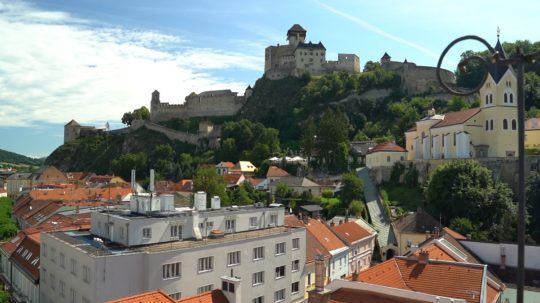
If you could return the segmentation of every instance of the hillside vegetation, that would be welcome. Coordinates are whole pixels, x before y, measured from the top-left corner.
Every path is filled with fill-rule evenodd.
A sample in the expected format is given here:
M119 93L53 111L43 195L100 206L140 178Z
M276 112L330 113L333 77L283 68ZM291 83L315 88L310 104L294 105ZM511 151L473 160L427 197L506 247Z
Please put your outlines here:
M38 159L29 157L19 154L1 149L0 150L0 163L21 164L29 165L34 166L38 166L42 164L43 163L43 159Z

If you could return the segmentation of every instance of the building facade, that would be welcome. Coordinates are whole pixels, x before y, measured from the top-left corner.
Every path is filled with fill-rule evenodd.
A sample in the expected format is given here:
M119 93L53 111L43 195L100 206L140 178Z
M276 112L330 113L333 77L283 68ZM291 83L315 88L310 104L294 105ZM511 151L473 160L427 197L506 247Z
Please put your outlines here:
M431 159L503 157L515 157L517 150L517 95L516 91L517 81L514 69L500 64L490 68L487 79L479 92L481 107L443 114L436 114L434 110L428 111L428 116L417 122L415 127L405 132L406 142L406 148L408 152L408 160ZM499 40L495 48L502 56L507 57Z
M171 203L149 195L133 196L130 211L92 213L92 227L90 232L59 232L42 234L43 252L55 248L56 255L41 255L41 274L53 275L58 284L54 287L41 286L40 297L42 302L102 302L159 288L174 298L182 298L215 289L221 289L226 293L233 293L240 302L248 302L262 297L263 302L294 302L304 297L305 228L283 227L284 209L280 207L271 208L254 206L222 208L213 200L213 209L206 209L206 203L196 203L197 208L186 211L175 211Z
M305 41L307 31L303 27L298 24L294 24L287 32L287 36L288 44L271 46L267 47L265 51L265 77L272 80L282 79L288 76L301 76L306 72L312 75L320 75L337 71L354 72L360 72L360 61L358 56L354 54L338 54L338 61L326 61L326 49L322 42L314 43Z

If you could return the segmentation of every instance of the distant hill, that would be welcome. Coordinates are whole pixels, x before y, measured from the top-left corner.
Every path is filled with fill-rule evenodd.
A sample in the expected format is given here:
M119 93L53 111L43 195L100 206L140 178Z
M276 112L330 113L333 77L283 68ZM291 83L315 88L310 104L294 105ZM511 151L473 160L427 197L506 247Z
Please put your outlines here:
M5 162L3 163L20 164L38 166L42 165L44 161L44 159L39 159L28 157L23 155L8 151L0 149L0 163Z

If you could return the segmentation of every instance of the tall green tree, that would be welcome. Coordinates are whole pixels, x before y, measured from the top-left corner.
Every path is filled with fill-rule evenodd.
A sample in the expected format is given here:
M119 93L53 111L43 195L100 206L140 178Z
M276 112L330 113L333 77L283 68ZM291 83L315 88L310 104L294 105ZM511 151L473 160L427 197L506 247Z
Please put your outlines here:
M142 152L137 153L130 153L122 155L112 161L112 169L115 174L118 175L127 180L130 178L132 169L135 169L138 176L141 176L145 174L148 168L148 158L146 154Z
M210 167L203 167L198 169L193 179L193 188L194 192L203 191L207 193L207 204L209 204L211 197L216 196L220 196L223 205L229 205L230 201L229 197L226 193L226 183L222 176L219 175L214 167L208 166Z
M142 108L136 109L132 112L125 112L121 119L122 123L127 125L131 125L133 120L146 120L150 119L150 111L144 106L140 107Z
M346 209L353 200L357 200L361 201L364 200L364 188L362 180L357 176L353 173L346 173L342 175L341 183L342 181L341 200L344 205Z
M348 138L348 134L349 124L347 116L340 110L327 109L321 119L319 126L317 138L317 152L319 160L321 166L328 168L332 172L337 173L345 171L346 169L343 164L347 156L343 151L345 148L348 152L349 147Z
M303 151L308 158L308 164L310 161L316 146L316 142L317 128L315 122L315 120L311 115L305 122L302 129L302 136L300 142Z
M529 176L527 181L526 196L526 206L528 213L529 219L529 223L528 230L531 235L536 242L540 244L540 174L536 172L531 172L530 176Z

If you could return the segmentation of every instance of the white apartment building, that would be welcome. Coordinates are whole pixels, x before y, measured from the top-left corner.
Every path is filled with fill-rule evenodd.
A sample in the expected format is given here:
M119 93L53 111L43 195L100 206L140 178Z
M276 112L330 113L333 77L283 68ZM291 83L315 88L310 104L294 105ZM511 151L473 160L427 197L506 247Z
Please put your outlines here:
M305 229L301 227L284 227L284 207L266 207L262 205L220 208L218 199L212 198L212 209L206 209L206 197L197 192L195 199L195 209L175 210L172 205L172 199L163 198L148 194L140 194L132 197L130 210L116 211L105 211L92 213L92 226L90 232L55 232L42 234L40 303L86 303L101 302L156 289L160 289L177 299L214 289L222 289L229 302L254 302L258 303L283 302L294 302L304 299L304 267L306 255Z

